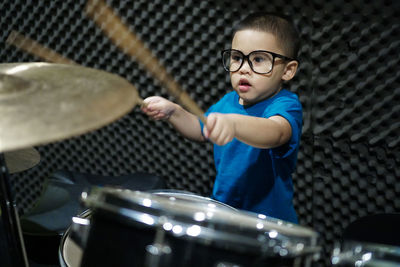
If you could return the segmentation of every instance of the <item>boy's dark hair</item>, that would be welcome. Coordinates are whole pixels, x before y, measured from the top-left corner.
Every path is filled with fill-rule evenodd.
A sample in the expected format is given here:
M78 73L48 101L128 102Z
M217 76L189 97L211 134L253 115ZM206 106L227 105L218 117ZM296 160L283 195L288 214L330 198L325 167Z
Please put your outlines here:
M271 33L276 37L284 52L287 53L285 56L297 59L300 43L299 35L292 21L289 17L277 14L272 13L260 12L250 14L246 17L236 26L234 30L234 34L239 31L249 29L251 29Z

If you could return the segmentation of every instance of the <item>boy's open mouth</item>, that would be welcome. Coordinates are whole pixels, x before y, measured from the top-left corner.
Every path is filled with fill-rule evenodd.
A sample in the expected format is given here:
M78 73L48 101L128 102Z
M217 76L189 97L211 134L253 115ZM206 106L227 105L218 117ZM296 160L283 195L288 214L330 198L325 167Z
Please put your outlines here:
M247 81L249 80L244 79L240 79L239 84L239 89L241 92L245 92L249 91L249 88L250 90L251 84Z

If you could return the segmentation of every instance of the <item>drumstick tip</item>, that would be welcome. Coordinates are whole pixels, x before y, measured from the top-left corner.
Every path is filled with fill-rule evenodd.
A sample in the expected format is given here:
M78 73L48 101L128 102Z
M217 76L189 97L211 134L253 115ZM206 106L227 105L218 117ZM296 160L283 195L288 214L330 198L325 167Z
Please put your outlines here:
M18 32L17 32L14 30L13 29L6 40L6 44L14 44L15 40L18 36Z

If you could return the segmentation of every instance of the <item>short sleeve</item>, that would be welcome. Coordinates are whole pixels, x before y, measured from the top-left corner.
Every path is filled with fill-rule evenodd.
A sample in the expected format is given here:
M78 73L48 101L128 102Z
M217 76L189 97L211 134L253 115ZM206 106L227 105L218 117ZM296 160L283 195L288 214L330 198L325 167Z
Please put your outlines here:
M301 136L302 128L302 107L300 102L298 98L295 94L291 94L293 95L278 98L272 103L268 107L264 112L263 117L268 118L274 116L281 116L287 120L290 124L292 130L292 134L291 138L288 143L279 147L272 149L275 157L284 158L289 156L293 153L297 152L299 145Z

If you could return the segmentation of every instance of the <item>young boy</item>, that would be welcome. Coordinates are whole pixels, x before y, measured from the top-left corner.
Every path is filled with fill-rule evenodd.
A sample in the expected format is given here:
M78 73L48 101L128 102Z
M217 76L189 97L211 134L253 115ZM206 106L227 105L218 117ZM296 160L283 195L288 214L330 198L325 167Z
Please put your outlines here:
M282 16L266 13L256 13L250 15L240 22L234 32L231 49L222 51L222 59L225 70L230 72L231 83L234 91L228 93L207 111L205 125L195 116L169 100L155 96L144 99L146 104L142 109L146 114L156 120L167 120L175 129L188 138L199 141L211 140L214 144L214 158L217 174L214 185L212 198L239 209L246 210L297 223L297 217L292 203L293 189L291 174L295 169L302 127L302 108L298 98L294 93L282 88L282 83L293 78L298 68L297 55L299 47L299 36L291 21Z

